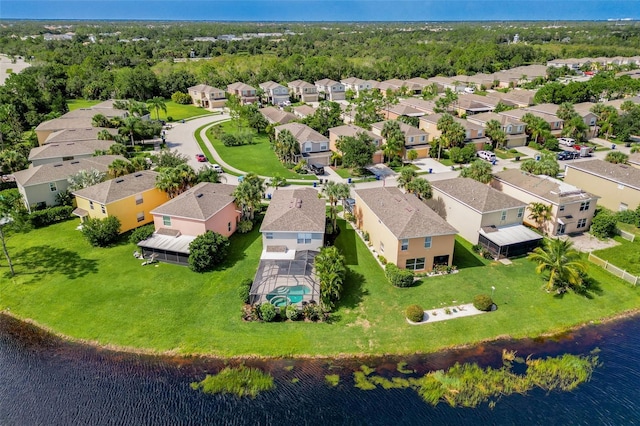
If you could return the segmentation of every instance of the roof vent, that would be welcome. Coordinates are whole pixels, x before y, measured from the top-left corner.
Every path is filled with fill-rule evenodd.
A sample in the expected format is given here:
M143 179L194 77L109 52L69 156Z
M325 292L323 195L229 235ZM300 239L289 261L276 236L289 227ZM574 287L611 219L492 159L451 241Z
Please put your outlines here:
M54 167L60 167L63 165L61 164L54 164L53 168Z
M116 179L115 182L118 183L124 182L124 179L120 178L121 179Z
M202 198L204 194L202 193L200 193L195 196L198 198Z
M74 142L70 142L65 145L74 145Z
M140 177L144 175L142 173L138 173L133 176L135 177Z
M77 161L71 161L71 164L78 164L81 162Z

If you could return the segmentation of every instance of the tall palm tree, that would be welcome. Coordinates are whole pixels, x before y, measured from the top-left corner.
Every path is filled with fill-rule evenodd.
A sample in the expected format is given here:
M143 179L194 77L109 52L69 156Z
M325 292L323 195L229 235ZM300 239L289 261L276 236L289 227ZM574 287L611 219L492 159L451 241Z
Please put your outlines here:
M343 183L337 183L329 180L325 186L322 191L327 197L329 201L330 205L330 214L332 222L334 233L337 225L337 205L338 201L348 198L350 194L350 185Z
M429 181L423 178L417 177L410 181L406 186L406 190L411 193L415 195L422 200L424 200L432 198L432 188Z
M528 259L537 263L536 271L539 275L548 271L549 277L545 289L549 291L555 290L563 292L569 289L574 290L578 290L584 288L584 284L583 275L586 270L586 266L582 260L578 251L572 248L573 243L568 240L564 240L557 238L545 239L542 247L537 247L529 254Z
M491 140L493 149L504 146L506 142L506 134L503 129L501 124L498 120L492 119L487 122L486 125L485 133Z
M385 122L382 130L381 135L386 141L384 148L384 153L388 161L391 161L401 155L405 142L405 135L402 131L398 122L394 120Z
M253 173L248 173L238 185L232 194L235 198L237 204L241 207L243 219L246 220L253 220L255 214L255 210L260 206L264 191L264 185L263 180Z
M417 176L416 171L411 167L406 166L401 168L399 177L397 179L397 186L400 188L407 188L411 181L413 181Z
M156 113L156 118L159 122L159 110L163 110L165 114L167 113L167 109L166 104L164 98L155 96L151 99L147 100L147 104L149 108L151 108L155 109Z
M341 295L343 285L347 270L344 257L335 246L330 246L321 249L314 259L314 267L316 276L320 284L321 301L323 305L328 308L332 308Z
M108 175L112 178L116 178L128 174L133 173L135 170L130 162L125 160L119 159L115 159L108 167Z
M120 127L119 126L119 131L121 134L125 134L129 136L131 144L131 146L134 146L134 136L137 132L139 128L140 124L140 118L131 116L124 119Z
M536 222L538 230L542 231L544 223L551 219L551 206L540 202L533 202L529 204L529 213L528 217L535 222Z

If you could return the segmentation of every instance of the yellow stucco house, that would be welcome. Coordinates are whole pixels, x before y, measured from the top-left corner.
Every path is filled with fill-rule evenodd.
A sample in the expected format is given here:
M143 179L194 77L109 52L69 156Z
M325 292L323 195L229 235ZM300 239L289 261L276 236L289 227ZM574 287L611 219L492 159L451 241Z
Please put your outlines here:
M157 172L149 171L141 171L106 181L96 185L73 192L76 198L77 206L73 213L83 220L87 217L102 219L111 216L117 216L121 223L120 233L123 233L148 223L152 223L154 219L150 212L168 200L167 194L155 187Z
M376 188L353 190L355 205L353 209L358 228L369 234L369 240L375 251L400 268L416 271L431 271L435 265L452 265L455 241L455 235L459 232L413 194L406 194L394 187L380 187Z

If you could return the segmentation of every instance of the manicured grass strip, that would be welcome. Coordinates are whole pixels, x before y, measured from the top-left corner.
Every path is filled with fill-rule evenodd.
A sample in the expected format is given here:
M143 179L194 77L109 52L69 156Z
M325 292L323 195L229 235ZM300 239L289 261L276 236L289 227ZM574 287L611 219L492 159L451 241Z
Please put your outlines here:
M240 170L251 172L264 176L273 176L277 174L287 179L317 180L316 175L302 174L297 174L283 166L271 148L269 142L269 137L265 134L256 134L253 139L254 143L250 145L234 146L229 147L224 145L221 141L215 138L208 129L207 137L224 162ZM220 124L224 132L232 133L237 130L237 126L233 121L228 121Z
M201 133L204 128L211 126L211 124L206 124L196 129L194 136L200 148L203 153L207 158L209 162L215 162L212 154L208 147L204 142L201 136ZM240 174L228 169L223 172L236 176L239 176Z
M334 356L340 354L363 355L433 352L446 347L477 342L498 336L531 337L550 331L561 331L573 326L637 308L640 304L639 291L595 265L588 264L588 272L595 284L588 297L571 294L557 296L543 292L544 279L535 273L533 262L516 258L510 266L481 259L469 251L468 245L458 241L454 261L460 273L423 279L413 288L395 288L388 283L380 266L353 229L342 220L338 221L341 231L335 243L345 256L349 270L332 323L281 322L275 323L242 322L238 287L243 280L254 276L263 247L257 225L251 233L232 235L229 258L213 272L197 274L185 267L161 263L144 267L132 254L136 248L126 242L104 249L90 247L76 228L79 221L71 220L24 234L11 235L7 241L18 274L12 279L5 261L0 264L0 310L8 310L17 317L27 318L66 335L102 344L186 354L287 356L306 355ZM470 303L478 293L490 294L492 285L496 287L493 298L499 310L481 316L461 318L415 327L406 323L404 312L407 306L417 303L426 309Z
M618 236L617 236L613 238L620 243L619 245L601 250L594 251L593 254L626 271L634 275L640 276L640 237L636 237L633 243Z

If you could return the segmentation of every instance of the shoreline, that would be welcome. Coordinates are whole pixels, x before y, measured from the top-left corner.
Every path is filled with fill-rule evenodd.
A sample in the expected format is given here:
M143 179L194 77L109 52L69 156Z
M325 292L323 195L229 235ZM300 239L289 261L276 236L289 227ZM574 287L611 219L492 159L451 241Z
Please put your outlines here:
M289 359L300 360L330 360L361 359L383 357L424 356L436 354L441 352L463 350L489 343L494 343L506 340L523 341L527 339L550 339L578 331L590 326L596 326L608 324L640 316L640 307L628 310L607 317L594 319L560 330L547 332L534 336L514 337L510 335L498 335L494 337L459 345L445 346L429 352L391 353L366 354L362 353L341 353L329 356L307 354L284 356L263 355L253 354L226 356L214 353L180 353L175 350L162 351L146 348L129 347L110 344L104 344L94 341L68 336L29 318L21 318L6 310L0 311L0 316L4 316L26 325L32 326L42 333L58 339L64 343L79 345L91 349L123 354L178 358L185 360L192 359L235 361L253 360L264 361Z

